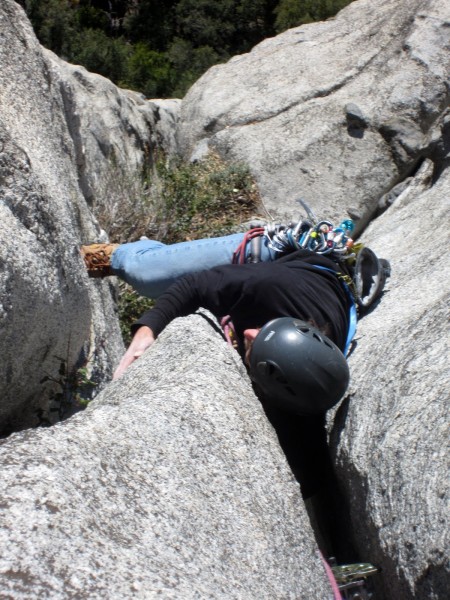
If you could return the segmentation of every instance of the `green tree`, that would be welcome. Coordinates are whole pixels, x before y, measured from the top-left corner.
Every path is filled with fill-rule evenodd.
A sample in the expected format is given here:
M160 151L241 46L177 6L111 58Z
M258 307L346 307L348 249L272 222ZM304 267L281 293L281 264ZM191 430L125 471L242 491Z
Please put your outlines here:
M143 41L152 49L161 52L167 49L172 39L176 35L175 20L175 7L178 0L140 0L131 4L124 19L124 26L127 37L132 43Z
M281 0L276 8L274 12L276 16L275 23L275 29L278 33L299 25L316 21L321 21L333 16L353 0Z
M179 0L176 6L176 18L177 36L191 42L194 47L210 46L222 57L229 57L235 54L247 51L256 43L274 33L273 26L273 12L277 3L273 0L218 0L213 2L209 0Z
M80 29L98 29L106 32L111 29L111 19L107 12L91 5L81 5L76 12L76 17L77 23Z
M81 28L100 29L108 33L112 36L119 36L124 34L123 23L125 17L135 4L135 0L71 0L77 15L78 22Z
M130 48L123 38L112 38L102 31L98 29L86 29L75 35L72 41L68 61L85 66L89 71L100 74L110 79L116 84L126 77Z
M274 35L274 11L278 3L278 0L240 0L236 6L236 32L232 44L233 48L236 48L236 53L233 49L233 54L238 53L247 52L256 44L266 38Z
M221 58L217 52L210 46L202 46L198 48L194 48L191 42L181 38L175 38L172 43L167 53L170 61L171 67L173 73L174 87L172 87L172 95L176 97L183 97L191 85L204 73L212 66L220 62Z
M41 44L50 49L60 56L67 57L70 53L70 42L77 28L76 17L72 4L69 0L21 0L21 3L33 25L34 30Z
M80 63L91 71L102 74L113 81L143 92L147 97L164 96L183 96L191 85L212 65L225 61L234 55L246 52L262 40L286 29L300 24L329 18L352 0L18 0L25 9L42 44L70 62Z
M171 65L166 54L152 50L147 44L140 42L135 45L132 53L128 60L127 67L127 74L123 83L132 88L141 92L151 98L168 96L172 85Z
M179 0L176 7L176 20L178 36L190 42L195 47L204 46L209 45L227 56L230 49L230 41L236 29L236 23L234 18L234 11L236 3L234 0L217 0L215 3L210 0Z

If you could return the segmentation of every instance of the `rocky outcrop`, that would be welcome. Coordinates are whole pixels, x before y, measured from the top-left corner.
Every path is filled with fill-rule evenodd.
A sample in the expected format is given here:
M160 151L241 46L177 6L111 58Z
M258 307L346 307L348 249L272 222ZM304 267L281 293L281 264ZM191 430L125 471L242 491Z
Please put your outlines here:
M61 380L63 386L69 380L62 373L72 374L86 363L91 355L95 356L99 369L93 376L100 385L111 370L111 363L120 355L121 345L118 325L104 316L114 310L111 295L97 287L89 286L78 250L81 235L94 238L98 235L95 223L79 190L73 143L65 121L62 97L54 87L43 53L23 12L15 3L8 0L1 4L0 77L0 267L1 344L2 358L0 369L1 394L0 409L1 432L36 424L43 418L49 419L47 412L49 399L62 390L50 379Z
M172 323L152 348L125 376L102 392L85 412L51 428L13 434L0 447L1 476L0 531L0 596L18 598L163 598L167 599L222 598L271 599L328 598L332 595L298 488L277 443L275 435L253 393L241 361L204 317L195 315Z
M147 101L141 94L121 89L104 77L88 72L85 68L67 63L48 50L43 50L55 87L59 88L64 105L64 115L73 141L80 187L86 200L91 204L98 196L102 196L109 192L111 179L117 184L120 179L140 172L144 165L147 169L152 166L157 150L172 154L176 152L175 134L179 109L180 100L161 100ZM121 192L126 193L125 185Z
M123 350L117 319L111 319L115 309L110 283L88 282L78 250L80 243L98 240L105 236L88 209L94 197L102 193L104 182L122 171L132 173L141 168L148 153L159 145L171 151L177 102L146 103L138 94L119 90L110 82L79 67L67 65L40 46L22 9L13 0L5 0L0 7L0 337L2 355L0 370L0 433L55 420L54 410L66 412L76 408L80 373L99 387L110 378L112 369Z
M359 0L350 4L333 19L296 28L261 43L248 54L235 57L226 64L213 67L191 89L183 100L179 137L181 147L187 157L208 145L226 157L243 161L249 165L257 180L267 209L273 216L296 215L300 211L294 200L302 196L317 212L334 220L347 214L355 219L359 233L374 214L380 197L413 172L424 157L432 157L439 170L443 157L438 141L442 138L443 116L449 102L448 74L450 67L449 38L450 6L440 0Z
M352 386L350 395L337 412L332 433L332 446L336 453L336 462L342 485L351 507L354 539L360 552L360 558L374 563L382 568L380 597L388 599L444 599L448 593L448 530L446 526L448 499L448 412L447 408L449 379L448 350L449 287L450 267L445 250L450 242L450 235L446 226L449 218L450 172L448 168L433 185L433 165L428 161L391 207L365 232L364 239L369 245L392 262L392 275L384 296L374 311L359 322L356 349L350 359Z

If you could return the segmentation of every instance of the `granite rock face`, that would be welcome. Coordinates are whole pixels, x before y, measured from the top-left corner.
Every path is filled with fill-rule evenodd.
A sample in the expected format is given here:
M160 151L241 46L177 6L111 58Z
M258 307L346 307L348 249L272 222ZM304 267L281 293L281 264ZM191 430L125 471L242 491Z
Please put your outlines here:
M447 512L449 499L448 478L448 393L450 380L448 323L450 300L449 280L450 268L445 249L450 244L450 235L446 226L450 215L450 172L448 167L438 180L433 182L433 164L427 160L410 184L387 211L373 223L364 235L364 241L378 253L392 261L392 274L385 293L376 309L359 322L356 349L350 359L352 386L350 396L337 411L332 432L332 446L336 454L336 464L343 488L351 506L354 539L361 554L360 558L376 564L384 570L379 578L381 599L444 599L448 594L449 573Z
M49 398L61 390L45 377L58 379L63 368L71 372L84 365L90 355L95 356L98 366L97 383L101 384L120 352L121 344L117 325L105 318L105 314L114 311L111 295L89 285L78 250L81 235L98 236L96 225L79 190L73 143L65 122L62 98L55 87L42 51L22 10L13 2L8 0L0 6L0 246L0 339L2 355L0 370L1 393L0 410L1 432L37 424L48 407ZM107 338L110 342L107 348L104 342Z
M43 52L49 66L54 85L59 87L64 105L65 118L73 141L80 187L88 203L108 189L110 180L117 180L141 170L145 162L147 167L151 166L156 148L172 155L176 150L175 134L178 117L180 101L175 99L147 101L141 94L119 88L106 78L89 72L83 67L70 64L60 59L53 53L44 49Z
M107 387L84 412L51 428L15 433L0 445L2 499L0 505L0 596L16 598L149 598L182 599L207 598L265 599L332 598L332 594L300 494L262 408L254 395L240 359L204 317L196 315L175 321L160 337L154 346L118 381Z
M430 157L439 164L442 159L439 147L444 112L448 106L450 58L450 5L440 0L360 0L350 4L333 19L295 28L257 45L250 53L235 57L226 64L213 67L191 89L183 100L179 136L180 146L186 156L190 156L206 143L226 157L243 161L249 165L257 180L267 209L273 217L296 216L300 209L294 200L302 196L321 215L326 215L333 220L349 215L357 222L357 231L361 232L375 212L380 197L413 172L424 157Z
M178 102L174 101L145 102L138 94L119 90L108 80L61 61L40 46L22 9L13 0L5 0L0 7L0 338L2 354L0 370L0 434L55 419L48 413L54 398L65 395L67 404L72 405L73 380L81 368L88 367L88 377L100 387L107 381L123 350L118 324L115 318L114 287L109 283L88 281L78 250L81 243L105 240L105 233L101 231L89 208L95 195L100 194L105 181L112 176L112 167L131 173L140 168L152 148L161 147L172 152Z

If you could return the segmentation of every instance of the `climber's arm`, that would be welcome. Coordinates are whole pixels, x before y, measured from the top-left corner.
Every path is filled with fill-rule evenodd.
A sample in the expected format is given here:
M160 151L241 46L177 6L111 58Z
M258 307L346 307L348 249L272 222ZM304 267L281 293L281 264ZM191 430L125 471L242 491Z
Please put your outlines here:
M228 265L185 276L177 281L162 295L158 299L154 307L148 311L133 325L133 329L142 325L146 325L153 331L155 338L160 334L171 321L178 317L186 316L194 313L201 307L207 309L217 317L229 314L230 309L241 295L243 287L249 278L247 267L253 267L253 265Z
M144 325L139 327L136 332L129 347L120 362L113 376L113 380L115 380L122 376L126 369L150 347L155 342L155 337L152 330L148 327Z
M157 300L154 308L146 312L133 326L134 336L130 346L121 361L114 375L114 379L119 378L132 363L143 354L146 349L151 346L157 337L171 321L178 317L185 316L193 313L200 307L208 309L217 317L227 314L239 295L243 285L248 278L244 273L246 265L228 265L199 273L187 275L176 282Z

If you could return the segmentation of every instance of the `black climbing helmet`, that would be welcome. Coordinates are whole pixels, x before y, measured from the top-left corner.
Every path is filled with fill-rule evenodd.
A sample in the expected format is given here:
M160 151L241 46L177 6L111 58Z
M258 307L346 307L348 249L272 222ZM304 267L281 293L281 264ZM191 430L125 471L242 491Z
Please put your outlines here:
M250 356L250 377L260 387L267 402L284 410L299 414L321 414L331 408L343 397L349 382L349 370L347 362L342 352L331 340L316 328L304 321L289 317L275 319L265 324L254 340Z

